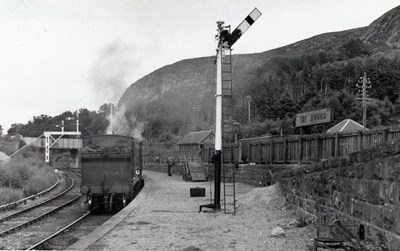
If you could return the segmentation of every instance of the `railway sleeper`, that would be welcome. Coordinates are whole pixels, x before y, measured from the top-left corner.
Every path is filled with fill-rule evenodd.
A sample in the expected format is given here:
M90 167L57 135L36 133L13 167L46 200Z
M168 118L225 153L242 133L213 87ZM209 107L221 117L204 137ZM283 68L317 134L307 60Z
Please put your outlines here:
M56 208L37 217L27 222L22 223L16 226L6 230L2 232L0 232L0 237L2 237L12 233L16 231L17 230L22 229L22 228L32 224L64 208L70 205L81 197L80 195L71 200Z

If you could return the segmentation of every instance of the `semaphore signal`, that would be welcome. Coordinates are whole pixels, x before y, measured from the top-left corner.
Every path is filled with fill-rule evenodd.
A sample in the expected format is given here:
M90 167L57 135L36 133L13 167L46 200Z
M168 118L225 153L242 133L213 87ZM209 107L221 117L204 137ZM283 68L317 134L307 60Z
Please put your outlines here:
M254 9L238 26L231 34L228 30L223 30L221 34L221 42L224 48L229 48L239 39L262 14L257 8L254 8Z
M223 138L222 132L223 128L222 107L223 96L222 75L222 55L224 49L230 49L233 44L240 38L261 15L261 13L256 7L239 25L231 34L230 31L230 26L224 26L224 21L217 21L217 31L218 33L216 37L218 43L216 65L216 115L215 138L215 154L214 158L215 162L214 203L215 204L206 205L206 207L211 207L215 209L221 209L220 199L221 181L222 146Z

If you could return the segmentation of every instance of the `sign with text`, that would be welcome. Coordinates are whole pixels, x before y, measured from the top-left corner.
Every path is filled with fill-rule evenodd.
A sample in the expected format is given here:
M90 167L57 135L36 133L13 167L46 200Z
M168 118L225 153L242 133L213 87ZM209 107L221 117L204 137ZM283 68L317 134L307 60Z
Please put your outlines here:
M312 125L322 124L331 122L331 110L329 109L322 109L320 110L313 111L297 114L296 115L296 127L300 127Z

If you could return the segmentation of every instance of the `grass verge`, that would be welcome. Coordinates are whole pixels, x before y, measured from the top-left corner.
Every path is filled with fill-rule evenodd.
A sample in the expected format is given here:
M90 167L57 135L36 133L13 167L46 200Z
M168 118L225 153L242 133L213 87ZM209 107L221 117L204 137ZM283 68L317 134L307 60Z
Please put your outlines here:
M57 178L53 168L45 163L42 156L36 150L29 149L20 155L13 158L9 161L5 163L0 163L0 204L4 204L21 199L21 198L26 197L44 190L51 186L56 182Z

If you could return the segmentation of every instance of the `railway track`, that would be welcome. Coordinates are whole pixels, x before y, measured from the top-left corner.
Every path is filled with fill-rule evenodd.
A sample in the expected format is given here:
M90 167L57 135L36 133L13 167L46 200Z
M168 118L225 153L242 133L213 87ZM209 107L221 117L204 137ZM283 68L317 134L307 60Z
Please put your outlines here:
M80 184L80 177L75 173L67 174L68 179L70 180L69 185L63 192L38 204L34 205L15 211L0 218L0 249L35 249L50 239L64 231L89 215L89 212L81 208L78 202L81 197L79 190Z
M63 229L54 234L48 238L28 248L28 250L32 249L36 250L40 249L47 250L65 250L74 243L78 241L79 239L84 238L90 233L109 219L115 214L112 213L90 213L92 214L83 215L82 218L72 223Z
M67 193L68 192L75 186L75 182L70 175L67 174L67 179L65 184L66 188L62 190L57 192L55 195L51 195L46 198L45 198L37 203L28 204L25 206L20 207L22 208L12 208L15 210L10 210L10 207L8 210L9 212L1 214L0 217L0 223L4 221L12 218L24 213L26 213L36 208L44 205L51 202Z
M43 191L38 193L22 199L17 201L6 204L0 205L0 211L6 211L11 210L17 207L22 204L28 204L26 203L30 200L35 200L40 197L45 195L45 194L49 193L55 189L60 183L60 179L58 179L56 183L54 185L47 189Z
M25 250L43 249L41 248L45 246L45 245L53 239L65 232L84 219L88 217L91 213L92 212L86 212L86 213L71 223L61 229L53 234L38 242L34 244Z

